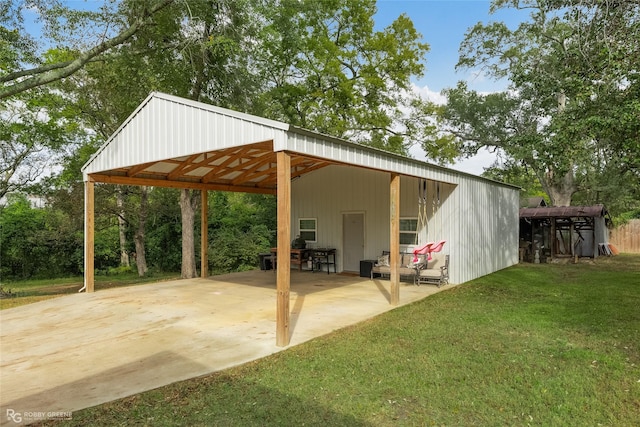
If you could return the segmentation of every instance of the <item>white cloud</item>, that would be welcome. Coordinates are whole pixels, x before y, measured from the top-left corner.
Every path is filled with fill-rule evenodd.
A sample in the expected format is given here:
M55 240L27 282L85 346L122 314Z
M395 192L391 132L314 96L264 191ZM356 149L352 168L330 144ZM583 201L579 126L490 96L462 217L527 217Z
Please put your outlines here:
M451 169L475 175L479 175L483 173L485 169L493 165L498 157L495 153L493 153L488 150L480 150L477 154L469 158L458 160L452 165L446 166ZM412 157L418 160L425 161L429 163L433 163L430 159L429 160L421 146L414 146L410 148L409 152Z
M447 101L446 97L441 92L437 92L432 90L426 85L422 87L412 84L412 91L422 98L430 101L438 105L444 105Z
M486 168L492 166L498 157L496 154L486 149L481 150L475 155L469 158L460 160L454 164L451 168L457 170L477 175L482 174Z

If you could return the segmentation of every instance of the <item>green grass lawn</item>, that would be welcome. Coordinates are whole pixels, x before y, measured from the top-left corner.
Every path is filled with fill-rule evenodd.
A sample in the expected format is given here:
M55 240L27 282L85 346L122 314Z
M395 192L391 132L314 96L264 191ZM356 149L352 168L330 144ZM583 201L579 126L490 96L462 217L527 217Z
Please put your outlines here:
M69 425L230 426L326 426L636 426L640 424L640 256L625 255L565 265L519 265L445 291L407 306L255 362L74 413Z

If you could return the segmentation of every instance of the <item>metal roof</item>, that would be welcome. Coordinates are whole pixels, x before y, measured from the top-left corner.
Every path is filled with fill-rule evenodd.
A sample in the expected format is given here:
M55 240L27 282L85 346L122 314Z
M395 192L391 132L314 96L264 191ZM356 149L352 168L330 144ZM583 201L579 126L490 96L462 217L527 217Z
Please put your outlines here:
M547 207L525 208L521 208L519 212L520 218L561 218L584 217L604 217L608 213L606 209L603 205L595 205L591 206L579 206L557 207Z
M85 181L198 189L271 193L276 192L276 151L292 152L292 178L332 164L344 164L457 184L464 178L470 178L512 188L518 187L420 161L292 126L288 124L226 109L153 91L82 168Z

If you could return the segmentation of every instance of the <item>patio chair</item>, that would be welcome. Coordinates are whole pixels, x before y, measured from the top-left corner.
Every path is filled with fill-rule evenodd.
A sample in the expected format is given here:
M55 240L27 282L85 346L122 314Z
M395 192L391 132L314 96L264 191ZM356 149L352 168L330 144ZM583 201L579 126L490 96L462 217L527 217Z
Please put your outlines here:
M416 285L431 283L436 284L438 288L449 283L449 273L448 269L449 265L449 255L435 254L432 258L432 260L420 265L416 269L416 274L415 281Z

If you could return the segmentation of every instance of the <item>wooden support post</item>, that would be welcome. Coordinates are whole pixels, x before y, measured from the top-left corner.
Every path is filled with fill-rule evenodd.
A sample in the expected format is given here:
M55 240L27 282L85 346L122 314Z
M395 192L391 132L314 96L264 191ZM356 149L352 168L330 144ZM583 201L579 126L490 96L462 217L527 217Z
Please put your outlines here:
M577 253L574 246L574 231L575 227L574 224L573 219L569 219L570 225L569 234L569 238L570 252L572 257L574 257L574 263L577 263L578 259Z
M201 192L201 277L204 278L208 277L208 194L207 190L202 189Z
M550 241L550 261L551 259L552 261L556 254L557 250L557 241L556 222L556 218L551 218L551 227L550 234L551 232Z
M535 234L534 219L532 219L531 222L531 262L534 263L536 247L535 246Z
M84 256L84 287L87 292L94 292L94 256L95 252L94 243L95 239L94 234L95 233L94 218L95 207L94 200L94 183L91 181L85 181L85 215Z
M390 185L390 264L391 268L390 277L390 301L391 305L399 305L399 271L398 269L400 260L399 229L400 203L400 174L391 174Z
M288 153L280 151L277 155L277 302L276 325L276 345L282 347L287 346L290 341L289 331L290 321L290 267L291 233L290 229L291 219L291 159Z
M599 240L596 235L596 226L595 222L596 222L595 218L593 218L592 225L592 240L593 244L592 245L592 249L591 254L592 252L591 258L595 259L598 255L599 251L598 246L599 248L598 242L599 244L598 239Z

